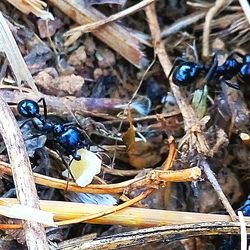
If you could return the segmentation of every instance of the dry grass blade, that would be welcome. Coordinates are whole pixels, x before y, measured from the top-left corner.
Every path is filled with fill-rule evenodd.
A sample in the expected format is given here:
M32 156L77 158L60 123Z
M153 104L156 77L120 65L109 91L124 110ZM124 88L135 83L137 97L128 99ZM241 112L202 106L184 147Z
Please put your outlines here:
M249 1L245 0L239 0L239 2L242 8L249 23L250 25L250 8Z
M156 0L144 0L118 13L111 15L111 16L99 21L92 23L80 26L72 29L65 33L65 36L69 36L75 33L76 32L78 32L79 36L80 37L83 33L90 32L100 27L101 26L111 22L113 22L120 19L139 11L148 5L155 1Z
M10 3L22 12L26 14L32 13L38 17L45 19L53 19L53 15L49 12L43 9L47 7L47 4L44 2L40 0L8 0L9 4Z
M59 226L64 225L77 223L91 220L99 218L113 213L117 212L121 210L129 207L145 198L155 190L152 189L150 189L145 191L136 197L121 204L115 207L113 207L92 215L79 217L75 219L63 221L56 224Z
M24 60L19 50L15 40L9 28L5 19L1 13L0 14L0 50L4 52L5 53L8 60L10 66L16 78L18 86L21 86L21 82L23 81L27 82L32 89L38 95L38 91L36 86Z
M214 16L221 10L228 5L229 5L230 1L226 0L216 0L216 1L213 7L211 7L206 16L204 25L202 43L202 57L205 59L209 58L210 54L209 39L210 32L210 28L211 22Z

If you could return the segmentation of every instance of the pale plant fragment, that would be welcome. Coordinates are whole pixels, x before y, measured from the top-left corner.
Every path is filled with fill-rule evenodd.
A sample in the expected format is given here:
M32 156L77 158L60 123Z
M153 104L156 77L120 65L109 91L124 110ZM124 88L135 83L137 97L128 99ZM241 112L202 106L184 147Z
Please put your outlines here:
M80 156L81 154L81 159L80 161L74 160L73 159L71 163L69 169L76 182L80 187L84 187L91 183L93 179L94 176L100 173L101 169L101 159L98 157L92 152L85 149L81 149L77 151ZM63 174L64 176L68 176L68 170L65 170Z
M242 211L238 211L238 216L240 223L240 227L241 243L241 250L243 250L247 249L247 232L246 223L244 219L244 217Z
M19 10L23 13L26 14L32 13L36 16L46 20L52 20L54 19L53 15L49 12L45 10L44 10L47 6L47 5L44 1L38 0L8 0L9 4L10 3Z
M48 226L57 227L53 219L54 215L53 213L44 211L34 208L18 204L14 204L14 205L4 202L0 201L1 205L0 206L0 214L10 218L19 219L23 220L34 221Z
M196 223L196 224L212 222L225 222L229 223L231 221L230 216L226 215L216 214L203 213L185 212L154 209L132 207L128 207L115 213L109 214L104 217L95 218L95 219L88 221L88 223L95 224L105 224L129 226L140 227L148 227L166 225L179 225L191 223ZM102 213L105 211L116 208L116 206L111 206L92 204L84 204L77 202L54 201L50 200L40 200L40 206L43 211L48 211L56 215L54 218L56 222L70 220L81 217L85 216L92 216L98 213ZM0 199L11 204L17 204L17 200L9 198L4 198ZM250 219L249 217L244 217L247 227L249 227ZM236 223L239 229L239 222Z
M249 23L250 25L250 6L249 1L245 0L239 0L239 2L242 8Z

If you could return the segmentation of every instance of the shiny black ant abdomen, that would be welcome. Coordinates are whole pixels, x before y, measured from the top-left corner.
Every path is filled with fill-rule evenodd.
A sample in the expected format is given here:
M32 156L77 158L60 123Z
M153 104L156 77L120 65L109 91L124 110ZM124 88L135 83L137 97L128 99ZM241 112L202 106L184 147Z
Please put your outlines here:
M179 86L189 86L193 84L197 79L200 75L204 75L205 77L203 81L204 84L209 83L212 78L213 77L218 66L218 61L216 56L213 56L213 58L211 64L202 64L194 62L191 62L178 57L175 61L171 70L169 76L173 75L172 79L174 83L175 84Z
M171 70L169 74L169 78L172 74L174 76L172 77L174 84L175 84L179 86L188 86L194 82L198 77L200 73L204 71L204 70L203 66L194 62L192 62L185 60L182 58L176 58L176 59Z
M227 85L229 82L226 80L231 80L236 75L241 83L246 83L250 82L250 54L242 55L242 54L238 52L234 52L230 54L223 64L217 67L215 74L217 77L221 77L221 79L226 81ZM241 62L238 61L234 56L238 56L241 60Z

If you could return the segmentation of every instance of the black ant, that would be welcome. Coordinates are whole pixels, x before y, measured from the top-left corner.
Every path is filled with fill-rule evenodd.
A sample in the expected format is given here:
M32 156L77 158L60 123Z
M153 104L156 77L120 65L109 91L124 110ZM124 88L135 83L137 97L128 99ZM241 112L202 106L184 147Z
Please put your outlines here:
M246 216L250 216L250 195L246 198L248 199L244 202L243 206L242 206L236 211L242 211L243 215Z
M32 100L26 99L19 102L17 107L18 113L29 120L24 122L21 126L22 127L25 123L31 119L33 123L35 128L42 134L53 134L53 139L58 147L58 152L64 163L65 164L62 154L68 156L72 156L76 160L81 160L81 156L77 154L77 150L81 148L88 147L89 146L84 137L77 128L76 126L71 123L61 123L63 124L49 122L47 119L47 109L46 104L43 98L36 102ZM41 116L39 112L39 107L38 103L42 101L44 110L44 117Z
M234 76L238 76L240 82L244 83L248 83L250 80L250 54L242 55L242 54L238 52L234 52L229 55L224 63L216 68L215 75L215 77L219 77L223 80L231 87L238 86L235 84L232 85L228 80L231 80ZM239 61L235 59L235 55L241 58L242 62L239 62ZM238 88L239 90L239 85Z
M245 56L237 52L233 52L232 54L228 56L226 60L222 65L218 66L218 62L217 55L214 55L212 61L211 65L204 64L200 64L195 62L191 62L179 57L176 59L170 72L169 77L173 75L172 79L175 84L179 86L188 86L192 84L196 80L200 74L206 75L203 83L208 83L211 79L216 78L214 79L219 79L224 82L229 86L238 90L240 85L231 83L230 81L234 76L238 75L241 82L246 83L250 80L250 54L245 55ZM242 59L242 63L235 59L235 54Z

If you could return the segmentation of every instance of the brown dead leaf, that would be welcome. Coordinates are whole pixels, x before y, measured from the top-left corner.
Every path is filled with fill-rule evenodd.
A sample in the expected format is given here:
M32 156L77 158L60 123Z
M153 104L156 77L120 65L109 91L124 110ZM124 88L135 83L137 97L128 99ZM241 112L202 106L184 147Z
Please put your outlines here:
M155 166L161 159L160 149L161 149L160 145L153 143L150 141L145 142L143 141L138 141L140 142L135 142L128 152L128 156L130 165L138 169L146 168Z
M128 118L130 125L130 126L127 131L123 134L123 141L125 144L127 148L127 155L129 164L134 167L138 169L146 168L155 166L161 159L161 152L164 145L162 141L162 137L152 138L147 140L146 142L142 141L135 141L135 131L133 125L131 111L129 110L128 114Z
M122 138L127 148L128 153L129 152L133 149L135 142L135 132L132 120L132 116L130 108L128 111L128 118L130 126L129 126L128 130L124 133Z

